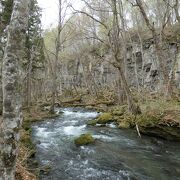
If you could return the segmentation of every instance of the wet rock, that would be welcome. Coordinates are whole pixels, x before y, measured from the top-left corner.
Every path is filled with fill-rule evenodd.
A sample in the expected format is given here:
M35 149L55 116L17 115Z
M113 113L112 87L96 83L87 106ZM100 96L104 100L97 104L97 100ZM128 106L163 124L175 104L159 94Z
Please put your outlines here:
M29 156L29 158L34 158L36 154L36 150L32 150Z
M105 124L113 121L113 115L110 113L102 113L97 119L97 123L101 124Z
M99 127L106 127L107 124L98 124L98 123L94 126Z
M140 131L142 134L154 137L162 138L163 139L173 141L180 141L180 128L171 127L165 126L157 125L153 127L140 127Z
M99 126L104 125L108 123L113 122L115 120L112 114L110 113L102 113L98 118L91 120L87 122L87 125L94 126L98 125Z
M87 125L94 126L96 125L98 120L96 119L92 120L91 120L87 122Z
M40 169L40 172L46 175L50 172L51 168L51 165L48 164L46 165Z
M95 139L93 138L91 134L82 134L82 135L74 140L74 141L77 146L81 146L90 144L94 143Z
M34 167L38 167L39 165L38 161L37 160L33 160L31 163L32 166Z
M59 110L59 111L56 112L57 115L61 115L65 113L64 112ZM78 111L73 111L76 112Z

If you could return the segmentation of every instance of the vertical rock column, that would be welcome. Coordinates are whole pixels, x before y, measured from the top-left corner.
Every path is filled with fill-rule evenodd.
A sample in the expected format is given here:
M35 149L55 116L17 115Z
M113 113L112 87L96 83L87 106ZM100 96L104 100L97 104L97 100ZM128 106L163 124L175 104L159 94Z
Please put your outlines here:
M177 61L176 65L175 78L176 83L178 88L180 89L180 46L177 53Z

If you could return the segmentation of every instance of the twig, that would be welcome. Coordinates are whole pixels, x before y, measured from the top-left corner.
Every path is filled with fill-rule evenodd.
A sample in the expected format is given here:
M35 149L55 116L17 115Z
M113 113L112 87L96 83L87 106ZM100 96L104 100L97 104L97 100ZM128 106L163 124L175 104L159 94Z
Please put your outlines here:
M141 138L141 135L139 129L138 124L136 124L136 129L139 137Z

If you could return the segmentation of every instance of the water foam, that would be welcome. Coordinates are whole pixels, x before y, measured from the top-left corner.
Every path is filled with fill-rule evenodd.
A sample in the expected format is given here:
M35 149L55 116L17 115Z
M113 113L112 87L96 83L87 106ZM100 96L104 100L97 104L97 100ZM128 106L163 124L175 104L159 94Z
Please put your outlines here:
M104 140L107 141L112 141L116 139L116 138L111 137L104 135L93 135L93 138L98 139Z
M77 112L70 110L64 110L63 112L64 116L71 116L79 118L93 118L97 117L98 113L96 112Z
M86 127L86 125L81 125L83 126L70 126L64 127L64 129L63 130L66 135L71 135L76 136L82 134L83 131Z

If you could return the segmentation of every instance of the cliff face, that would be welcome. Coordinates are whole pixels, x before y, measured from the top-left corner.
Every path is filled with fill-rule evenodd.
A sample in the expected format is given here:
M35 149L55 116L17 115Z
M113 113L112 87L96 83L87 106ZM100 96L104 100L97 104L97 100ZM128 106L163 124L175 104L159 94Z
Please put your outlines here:
M142 47L140 43L135 42L130 45L127 49L126 71L125 72L126 76L129 86L134 87L141 89L142 88L151 91L158 91L163 83L162 70L158 62L158 59L156 53L155 46L152 39L144 40ZM77 86L83 87L88 82L92 86L96 85L101 87L108 86L114 88L117 84L119 82L117 69L116 69L108 62L112 57L110 53L105 55L104 60L98 61L97 59L93 59L90 55L85 58L82 57L69 62L63 65L62 72L64 69L64 72L60 78L63 83L64 87L68 88L72 82ZM161 54L168 71L169 76L172 78L172 83L180 89L180 42L175 43L168 43L164 44Z
M180 47L177 53L177 60L175 68L175 81L177 85L177 86L180 90Z
M98 61L95 57L93 60L92 55L83 56L73 60L69 61L65 61L59 71L63 73L60 73L58 78L63 83L63 87L67 88L71 87L72 83L77 86L82 87L86 86L87 83L90 86L104 86L115 87L118 82L118 74L117 70L108 62L112 57L110 53L105 55L104 60ZM159 65L158 60L156 53L155 46L152 39L145 40L141 47L140 43L135 42L130 45L127 49L127 65L126 76L128 83L130 87L134 87L146 89L152 91L158 91L163 83L162 69ZM168 71L169 77L171 77L173 83L176 87L180 88L180 43L166 43L163 47L162 53L161 53Z
M163 79L161 75L162 69L163 68L159 66L158 59L156 53L155 46L152 41L153 40L148 40L144 42L143 47L136 43L133 44L130 50L128 50L128 57L127 61L128 73L128 80L130 85L135 86L138 84L146 89L153 91L154 91L158 90L163 82ZM180 47L179 49L180 43L173 43L171 44L165 44L161 53L162 56L165 64L167 68L169 75L172 79L174 84L178 87L180 87Z

